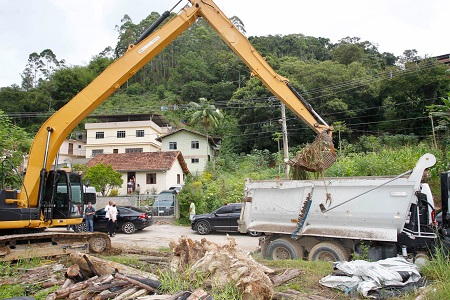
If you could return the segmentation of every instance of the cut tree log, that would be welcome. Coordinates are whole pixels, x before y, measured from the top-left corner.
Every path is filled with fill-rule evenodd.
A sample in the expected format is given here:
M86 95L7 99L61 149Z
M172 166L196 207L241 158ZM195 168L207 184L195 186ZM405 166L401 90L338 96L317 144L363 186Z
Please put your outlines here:
M56 290L55 292L58 298L64 298L68 296L70 294L77 291L85 289L89 286L93 284L94 281L98 279L98 277L93 277L89 279L72 285L68 287Z
M122 300L127 300L140 299L137 297L141 297L147 295L148 291L144 289L139 289L139 290L125 298Z
M116 288L120 287L121 288L126 285L127 285L131 284L127 281L121 280L113 280L115 281L106 284L102 284L97 286L88 287L86 290L90 292L94 292L99 293L105 290L108 290L112 288Z
M50 280L50 281L43 282L41 285L41 286L43 289L55 286L56 285L63 285L66 280L57 280L59 281L54 280Z
M71 279L75 282L80 282L85 280L86 279L82 272L81 272L80 268L76 263L68 268L65 274L65 277L69 279Z
M124 299L138 291L140 289L137 287L133 287L125 291L119 295L114 298L114 300L124 300Z
M113 299L117 296L129 289L133 287L132 286L131 284L125 286L121 289L113 292L109 292L106 290L103 292L93 297L94 300L104 300Z
M155 280L158 280L157 276L154 274L140 270L118 263L103 259L90 255L85 254L80 252L74 252L76 253L71 253L70 257L71 261L79 266L85 273L90 275L94 275L91 270L83 256L85 255L95 268L95 269L100 276L109 275L114 273L116 269L121 273L127 275L137 275Z
M73 283L72 279L68 278L67 278L62 285L61 288L66 288L73 284Z
M136 280L126 276L119 273L115 273L114 276L116 278L121 279L127 281L132 284L139 287L147 290L148 291L152 292L156 291L156 288L140 282Z
M272 280L274 288L292 279L297 277L302 274L302 271L298 269L287 269L282 273L274 276L270 276L271 281Z

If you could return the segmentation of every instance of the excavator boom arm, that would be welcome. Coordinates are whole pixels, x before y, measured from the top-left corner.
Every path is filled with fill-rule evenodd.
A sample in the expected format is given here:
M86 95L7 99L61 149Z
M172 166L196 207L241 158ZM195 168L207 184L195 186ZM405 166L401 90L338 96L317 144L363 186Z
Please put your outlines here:
M244 61L254 75L260 79L264 85L310 127L317 132L331 129L328 125L318 123L313 110L300 100L296 94L290 87L287 79L279 75L271 68L243 35L236 28L212 0L189 0L192 6L183 10L158 30L139 41L138 45L131 45L125 54L114 62L85 88L63 107L50 117L42 126L36 135L31 148L24 183L24 188L19 196L19 207L33 207L37 206L40 181L38 179L42 170L49 170L64 140L76 126L107 98L178 36L195 22L196 18L203 17L220 36L225 43Z

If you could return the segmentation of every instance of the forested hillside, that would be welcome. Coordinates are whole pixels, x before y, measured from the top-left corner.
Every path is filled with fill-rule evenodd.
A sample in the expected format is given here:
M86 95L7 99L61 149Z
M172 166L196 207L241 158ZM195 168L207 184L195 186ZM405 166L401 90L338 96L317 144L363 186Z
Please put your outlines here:
M292 84L311 104L318 113L330 124L334 124L340 141L353 142L362 136L403 135L413 135L419 140L430 138L432 129L427 107L442 103L441 97L446 97L450 86L449 68L438 63L433 59L418 57L416 51L406 49L403 56L397 57L390 53L380 53L376 45L368 41L347 37L335 44L325 37L313 37L295 33L285 36L267 36L249 37L250 41L276 71L290 80ZM189 103L204 97L223 112L224 117L220 126L210 129L210 133L223 138L222 151L237 153L250 153L253 149L278 151L278 142L281 124L280 102L255 78L250 78L250 71L232 52L203 20L199 20L186 31L124 85L90 116L92 121L96 114L153 113L164 114L175 126L192 126L201 132L205 129L188 123L192 114ZM118 34L117 45L107 48L89 61L86 66L74 66L49 49L36 49L36 53L30 54L27 66L23 73L21 86L14 85L0 88L0 110L10 117L14 124L23 128L32 136L50 114L59 109L90 82L116 58L124 53L129 45L152 23L161 15L154 12L136 25L126 14L117 27ZM299 146L312 140L316 135L289 111L287 123L290 146ZM231 19L244 32L244 26L236 16ZM84 129L82 123L78 129Z

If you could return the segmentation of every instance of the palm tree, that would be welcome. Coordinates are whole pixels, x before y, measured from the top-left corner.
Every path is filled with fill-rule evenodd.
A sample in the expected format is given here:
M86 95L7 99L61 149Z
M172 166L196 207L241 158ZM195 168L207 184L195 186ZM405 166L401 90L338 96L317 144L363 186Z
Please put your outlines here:
M208 139L209 141L208 133L210 128L218 126L223 118L223 114L212 104L205 98L199 98L199 103L194 102L190 102L190 106L196 110L193 114L190 121L194 124L200 122L203 127L205 128L206 132L207 147L206 147L208 155Z
M209 103L209 101L205 98L199 98L199 103L194 102L190 102L190 106L197 110L193 114L191 118L191 122L195 124L196 123L200 122L202 126L206 129L207 135L210 128L218 126L223 118L222 113L214 105Z

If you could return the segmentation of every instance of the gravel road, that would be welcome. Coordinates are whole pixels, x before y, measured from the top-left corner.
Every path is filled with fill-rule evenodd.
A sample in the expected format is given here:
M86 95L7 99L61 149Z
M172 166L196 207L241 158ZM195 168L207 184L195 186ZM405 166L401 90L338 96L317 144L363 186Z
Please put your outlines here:
M251 252L256 250L260 238L238 233L213 232L207 235L200 235L189 227L185 226L180 226L157 221L155 224L132 234L126 234L119 232L115 236L111 238L113 246L120 247L129 247L157 249L164 247L168 248L171 240L177 242L180 237L185 236L191 239L200 241L203 238L222 246L229 243L227 236L234 238L239 248L245 251Z

